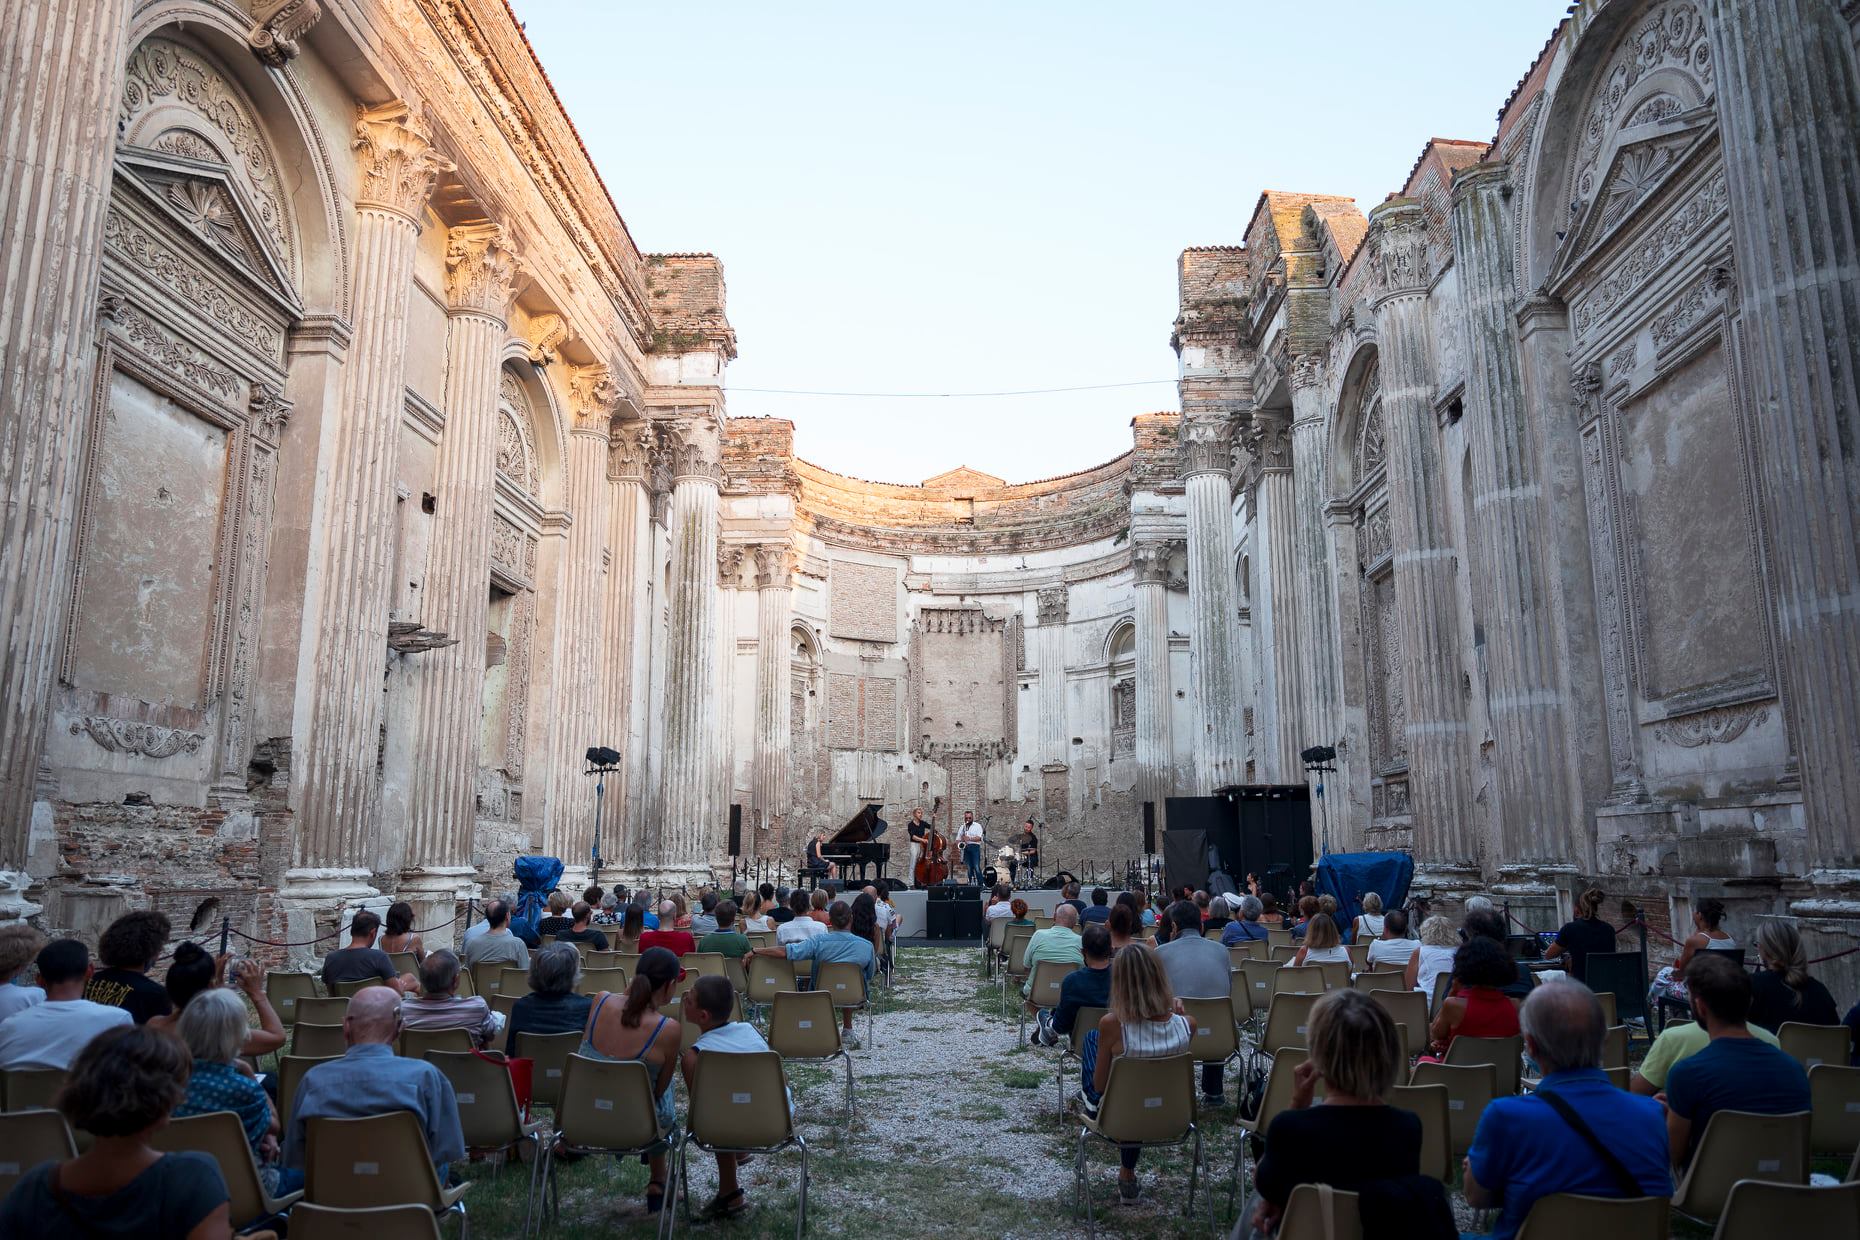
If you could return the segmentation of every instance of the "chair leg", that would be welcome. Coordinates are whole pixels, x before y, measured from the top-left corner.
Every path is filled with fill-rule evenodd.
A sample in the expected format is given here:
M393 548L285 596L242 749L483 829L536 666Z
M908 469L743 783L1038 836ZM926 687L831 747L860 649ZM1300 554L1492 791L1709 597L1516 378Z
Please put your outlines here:
M1227 1214L1234 1214L1237 1194L1242 1181L1243 1165L1247 1135L1245 1129L1236 1129L1237 1141L1235 1149L1232 1175L1230 1180L1229 1197L1227 1205Z
M1192 1163L1188 1194L1184 1207L1184 1217L1192 1216L1194 1200L1197 1188L1201 1161L1201 1137L1198 1127L1191 1123L1190 1131L1193 1135L1193 1145L1194 1159Z
M804 1142L800 1145L801 1153L801 1169L796 1240L801 1240L805 1233L806 1225L807 1192L809 1185L809 1170L808 1151Z
M846 1097L847 1117L848 1123L852 1120L855 1114L853 1067L850 1055L843 1055L846 1069Z

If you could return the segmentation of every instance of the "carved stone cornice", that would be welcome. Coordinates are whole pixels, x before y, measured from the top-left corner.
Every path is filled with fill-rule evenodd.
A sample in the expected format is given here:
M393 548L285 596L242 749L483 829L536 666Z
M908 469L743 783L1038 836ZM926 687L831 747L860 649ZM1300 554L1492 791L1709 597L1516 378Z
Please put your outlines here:
M752 547L756 568L756 580L758 589L789 589L792 583L793 563L792 549L787 542L769 542L756 544Z
M1258 471L1281 472L1291 470L1291 422L1288 410L1254 410L1244 434L1244 444Z
M1425 213L1420 203L1413 199L1397 197L1387 201L1372 210L1365 244L1369 250L1370 269L1374 290L1371 302L1378 303L1393 296L1418 294L1425 291L1430 277L1427 260L1428 240Z
M1521 334L1527 336L1541 330L1568 330L1568 306L1560 299L1552 296L1540 289L1527 297L1516 309L1513 316Z
M446 259L446 286L449 309L454 312L481 314L502 323L507 320L513 292L519 276L520 264L503 226L495 224L453 227L448 233Z
M1462 170L1453 177L1450 193L1450 201L1456 202L1463 197L1480 192L1489 191L1508 195L1512 188L1512 169L1508 162L1499 160L1476 164Z
M1063 583L1039 588L1037 596L1037 612L1039 623L1043 625L1056 624L1063 624L1067 621L1069 613L1069 590Z
M573 367L569 373L570 405L573 420L572 433L608 436L611 419L621 393L609 367L599 363Z
M1233 424L1225 417L1184 419L1180 431L1180 447L1182 463L1182 474L1185 479L1196 474L1215 472L1228 475L1232 467Z
M1170 584L1170 567L1171 559L1181 546L1179 541L1135 543L1132 550L1132 564L1135 583L1139 585L1158 585L1166 587Z
M435 149L424 127L423 118L406 103L399 101L377 107L360 109L352 144L360 155L361 180L357 196L358 205L379 207L402 215L419 226L422 212L441 173L452 170L453 164Z
M1325 380L1325 363L1321 355L1313 353L1298 355L1294 360L1288 378L1289 385L1293 393L1321 386Z
M543 366L554 363L558 357L557 351L570 335L568 324L561 315L552 313L539 314L530 321L525 335L530 347L528 353L529 359L534 365Z
M613 424L610 436L609 479L646 482L650 479L652 456L658 444L658 437L652 424L644 419Z
M247 41L255 55L265 64L280 69L301 52L298 41L320 18L323 13L317 0L253 0L251 5L254 24L247 34Z

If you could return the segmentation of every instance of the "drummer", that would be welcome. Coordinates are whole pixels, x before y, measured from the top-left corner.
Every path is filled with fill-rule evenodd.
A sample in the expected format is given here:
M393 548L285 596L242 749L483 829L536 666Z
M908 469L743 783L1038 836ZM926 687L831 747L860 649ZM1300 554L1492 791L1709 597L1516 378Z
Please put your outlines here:
M1008 847L1002 851L1007 862L1011 879L1017 879L1019 869L1024 865L1031 874L1037 870L1039 862L1039 842L1034 829L1034 820L1031 816L1025 820L1019 833L1013 837Z

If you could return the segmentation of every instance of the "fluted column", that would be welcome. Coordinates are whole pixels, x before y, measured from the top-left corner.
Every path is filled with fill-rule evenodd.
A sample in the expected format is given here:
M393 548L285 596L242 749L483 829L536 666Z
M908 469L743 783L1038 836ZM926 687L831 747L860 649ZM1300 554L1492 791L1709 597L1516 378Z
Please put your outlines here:
M1427 299L1428 270L1424 213L1417 201L1397 198L1374 209L1368 240L1376 287L1374 298L1385 423L1387 472L1395 563L1395 589L1406 703L1411 800L1418 863L1437 874L1476 867L1470 789L1471 752L1458 649L1454 550L1445 517L1442 468L1433 400L1433 380Z
M755 822L759 828L779 833L787 816L790 799L791 744L790 685L792 582L791 553L787 543L764 543L755 547L758 628L754 768ZM780 834L771 834L769 841L780 841Z
M1063 583L1041 588L1037 595L1037 646L1039 662L1038 699L1041 747L1040 760L1045 765L1065 765L1068 760L1065 683L1065 632L1069 611L1068 588Z
M1237 622L1229 474L1232 430L1226 419L1217 415L1182 422L1191 616L1191 664L1194 682L1196 731L1194 741L1196 794L1207 795L1217 788L1244 782L1244 758L1239 706L1240 685L1236 670L1232 632Z
M1295 783L1304 781L1300 751L1309 743L1302 711L1302 685L1297 639L1302 626L1296 583L1295 493L1289 411L1255 409L1245 438L1257 472L1254 502L1256 537L1253 561L1255 586L1254 631L1260 638L1260 664L1270 664L1273 715L1269 747L1262 749L1264 782Z
M413 772L408 873L403 877L402 895L428 906L415 909L418 925L433 925L450 919L449 907L471 888L476 785L483 709L491 524L495 485L499 381L508 310L518 265L501 227L486 225L451 229L447 253L448 330L444 428L435 457L433 484L437 516L431 536L420 620L426 629L446 633L457 643L419 655L415 750L422 755Z
M1133 549L1133 586L1135 602L1136 708L1135 756L1138 768L1138 800L1155 803L1160 822L1166 799L1172 792L1171 686L1170 681L1168 605L1167 595L1170 557L1177 544L1166 542L1138 543Z
M606 638L599 628L603 605L603 553L608 533L608 464L612 416L621 392L608 367L598 363L574 368L570 375L570 427L565 474L567 501L571 518L562 558L561 599L557 611L557 653L551 755L555 777L546 817L546 849L572 867L590 864L593 840L594 786L592 778L583 774L587 748L609 744L600 716L602 697L600 645Z
M1489 712L1497 751L1499 861L1504 864L1561 861L1576 855L1571 844L1584 827L1568 743L1571 722L1562 693L1554 629L1557 614L1544 535L1551 526L1523 388L1511 308L1516 303L1508 166L1490 163L1467 170L1454 181L1451 219L1458 287L1466 331L1466 430L1470 445L1472 494L1468 496L1473 588L1484 597Z
M1850 30L1834 0L1775 0L1761 4L1711 0L1711 41L1743 319L1752 354L1759 469L1776 583L1777 632L1786 708L1794 718L1811 864L1855 882L1860 865L1860 740L1860 276L1860 99Z
M736 619L737 594L746 553L744 544L720 542L718 552L718 616L716 655L713 663L718 726L711 731L712 751L709 760L712 776L712 793L705 820L707 824L707 845L727 845L727 822L734 794Z
M6 502L0 536L0 808L0 920L16 920L40 911L23 898L30 879L24 874L41 752L70 589L73 521L88 421L81 415L96 355L92 333L102 255L102 235L125 60L127 0L22 0L9 6L6 32L0 36L0 95L11 136L0 156L0 251L10 256L0 267L0 488Z
M1341 710L1342 687L1338 667L1340 641L1331 578L1331 547L1324 514L1327 502L1325 373L1322 361L1315 355L1298 356L1291 369L1292 570L1298 622L1296 642L1303 744L1336 746L1343 738ZM1313 816L1321 837L1327 837L1332 814L1341 812L1346 802L1340 799L1348 782L1340 769L1332 785L1323 774L1310 777L1313 784L1324 783L1327 795L1314 801ZM1347 749L1336 764L1340 767L1350 759Z
M308 730L299 749L296 839L286 893L302 901L348 900L373 894L367 882L377 848L376 772L389 609L397 455L404 412L408 306L422 213L439 174L451 165L432 148L418 117L403 103L364 110L353 133L361 170L353 263L353 337L343 372L340 411L326 448L327 483L319 501L318 526L325 539L309 620L315 661L301 681L311 699ZM299 909L291 927L295 938L305 912Z
M650 423L642 419L615 423L609 445L609 561L602 633L608 649L600 732L604 744L621 751L623 759L621 774L606 780L601 849L603 864L617 858L625 868L637 865L640 821L630 810L641 768L633 726L635 696L645 696L643 648L647 643L643 621L649 606L651 562L650 498L647 483L649 453L656 440Z
M711 732L719 726L713 676L719 604L716 561L719 525L718 496L722 473L707 446L693 434L674 453L674 482L670 503L671 569L661 791L662 868L690 872L708 869L711 825L705 818L710 795Z

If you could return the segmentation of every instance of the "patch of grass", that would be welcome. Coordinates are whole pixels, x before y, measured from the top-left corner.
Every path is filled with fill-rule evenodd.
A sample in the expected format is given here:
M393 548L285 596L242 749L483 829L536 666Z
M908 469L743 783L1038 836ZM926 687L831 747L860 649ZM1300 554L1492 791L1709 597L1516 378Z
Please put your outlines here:
M1002 1082L1007 1088L1018 1089L1033 1089L1041 1087L1046 1083L1047 1077L1044 1072L1022 1068L1012 1068L1001 1073Z

